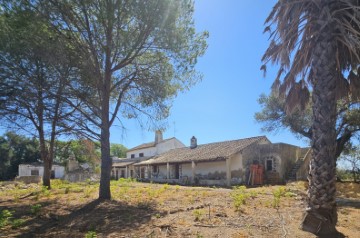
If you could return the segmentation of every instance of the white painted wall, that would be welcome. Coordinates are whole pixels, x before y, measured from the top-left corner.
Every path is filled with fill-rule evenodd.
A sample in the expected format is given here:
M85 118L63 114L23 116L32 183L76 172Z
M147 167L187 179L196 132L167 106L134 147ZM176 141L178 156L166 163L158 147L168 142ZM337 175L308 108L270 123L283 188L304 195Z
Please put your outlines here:
M20 164L19 167L19 176L31 176L31 170L38 170L39 172L39 176L43 176L44 170L43 166L36 166L32 165ZM65 166L53 165L51 169L55 171L55 178L63 178L65 174Z
M238 153L234 155L230 158L230 165L231 171L242 169L244 169L243 166L242 158L242 154L240 153Z
M218 161L214 162L198 163L197 162L195 170L195 174L199 174L206 175L209 173L220 172L226 172L226 162L224 161Z
M189 164L182 164L182 176L186 176L190 178L192 177L192 170L191 163L187 163ZM195 172L196 174L196 169Z
M54 165L52 166L52 170L55 170L55 178L63 178L65 174L65 168L64 166Z
M168 151L172 149L181 148L185 147L185 145L175 138L172 138L170 139L157 144L156 147L156 153L157 155Z
M159 165L159 171L158 178L166 178L167 174L167 166L165 165Z
M195 169L195 174L208 175L209 173L222 172L226 172L226 165L225 161L218 161L216 162L209 162L197 163ZM180 177L188 176L186 177L191 178L192 178L192 167L191 163L187 163L185 164L181 164L181 170ZM167 174L167 166L165 165L159 165L159 171L158 178L166 178ZM170 177L172 178L175 176L174 165L170 164Z
M147 148L135 150L128 152L127 153L127 158L130 159L131 159L131 154L134 154L136 159L137 158L140 157L139 154L142 153L144 154L144 157L152 156L156 155L156 147L149 147Z
M157 155L168 151L172 149L185 147L185 145L175 138L171 138L163 141L159 143L154 146L146 148L135 150L134 150L127 152L127 158L129 159L131 158L131 154L134 154L136 159L137 158L138 158L140 153L143 153L145 157Z

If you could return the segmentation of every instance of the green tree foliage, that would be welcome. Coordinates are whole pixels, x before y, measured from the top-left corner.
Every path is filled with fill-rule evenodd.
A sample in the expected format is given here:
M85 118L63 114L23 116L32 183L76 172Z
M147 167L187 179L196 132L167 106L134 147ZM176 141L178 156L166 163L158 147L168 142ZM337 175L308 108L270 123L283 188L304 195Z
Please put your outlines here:
M22 163L28 163L37 162L40 158L39 145L38 141L34 138L30 139L23 136L17 135L11 132L7 132L5 135L0 137L0 180L5 180L14 179L18 172L18 165Z
M82 139L80 140L60 141L56 141L56 159L57 161L66 162L70 157L74 156L76 160L80 162L80 163L84 163L86 162L91 164L94 166L98 164L100 160L101 155L100 154L100 147L99 143L95 143L90 140L86 139Z
M120 158L126 158L126 156L127 148L123 145L121 144L111 143L110 148L110 152L111 156L114 156Z
M308 105L303 109L305 110L294 109L292 113L286 113L286 100L275 93L272 93L268 96L264 94L260 95L258 101L263 110L255 114L255 120L263 125L262 130L266 132L272 132L276 133L283 129L289 130L300 138L306 138L311 140L312 136L312 130L311 128L313 119L312 112L312 104L310 99ZM358 135L360 128L360 105L357 101L339 100L337 104L337 121L336 125L337 141L336 158L340 156L340 155L346 147L351 146L351 139Z
M71 49L41 16L23 5L16 1L1 1L0 6L0 91L0 112L2 125L14 130L20 130L39 139L41 158L44 164L43 184L50 188L50 177L56 137L60 134L68 133L68 127L63 127L68 123L67 119L74 111L63 101L72 97L67 93L69 79L77 74L71 64L75 61Z
M156 124L167 117L173 99L179 91L187 90L201 78L195 69L198 57L204 54L206 47L207 32L196 33L193 19L194 5L192 0L181 1L171 0L130 1L124 0L97 1L67 0L61 1L51 0L47 1L32 1L28 3L39 12L46 16L56 29L67 38L69 43L73 45L82 57L80 68L82 68L80 81L73 85L73 91L82 102L81 107L76 107L82 116L73 121L77 123L77 131L83 133L88 137L101 142L101 174L99 194L99 199L110 199L110 172L111 168L110 149L110 128L119 115L130 118L146 115Z
M344 152L340 158L340 162L342 163L344 168L348 171L350 171L353 181L356 182L360 181L360 146L352 146L352 147Z
M285 100L274 93L272 93L269 95L261 94L258 100L258 102L262 108L261 111L256 113L255 116L256 121L263 124L262 130L266 132L272 132L276 133L283 129L288 129L298 137L302 137L311 138L310 130L312 122L312 116L311 105L307 105L306 110L295 110L292 114L287 114L285 110Z

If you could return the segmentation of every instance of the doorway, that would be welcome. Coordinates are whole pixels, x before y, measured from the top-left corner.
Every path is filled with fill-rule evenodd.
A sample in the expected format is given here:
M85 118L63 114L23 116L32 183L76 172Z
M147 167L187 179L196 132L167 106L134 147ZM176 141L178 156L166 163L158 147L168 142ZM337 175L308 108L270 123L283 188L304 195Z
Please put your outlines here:
M175 164L175 179L179 179L180 177L180 168L179 164Z

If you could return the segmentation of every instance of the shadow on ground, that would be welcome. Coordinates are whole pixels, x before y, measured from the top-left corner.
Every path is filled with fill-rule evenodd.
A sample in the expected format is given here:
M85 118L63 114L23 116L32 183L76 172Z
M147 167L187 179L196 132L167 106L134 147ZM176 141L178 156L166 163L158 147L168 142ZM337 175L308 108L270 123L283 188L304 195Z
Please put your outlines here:
M103 201L95 200L73 211L69 214L61 216L57 216L56 214L46 214L45 218L33 219L31 222L39 223L37 225L31 224L26 224L33 228L15 237L23 238L32 237L83 237L87 232L94 231L98 234L106 235L116 232L126 233L127 230L132 230L137 229L140 225L148 223L152 216L156 214L156 210L152 209L152 204L142 204L138 206L130 206L127 204L116 201Z
M338 207L351 207L359 209L360 207L360 200L349 199L345 198L337 198L336 200Z

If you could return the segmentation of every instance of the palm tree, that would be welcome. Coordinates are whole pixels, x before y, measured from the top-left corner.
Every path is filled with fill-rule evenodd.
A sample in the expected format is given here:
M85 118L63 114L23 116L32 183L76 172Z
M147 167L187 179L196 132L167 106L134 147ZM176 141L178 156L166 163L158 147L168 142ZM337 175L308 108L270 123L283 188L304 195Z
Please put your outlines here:
M266 72L266 65L270 62L279 66L279 70L272 89L287 100L287 113L291 113L293 108L304 108L310 97L309 89L312 90L313 113L312 134L312 159L310 163L308 196L307 201L308 207L306 211L302 225L303 230L319 235L327 235L336 234L337 213L335 197L336 189L336 158L335 154L336 146L336 104L338 100L358 100L360 95L360 71L359 67L360 63L359 53L360 45L360 5L358 0L278 0L265 22L265 32L269 31L271 41L262 59L263 63L262 69Z

